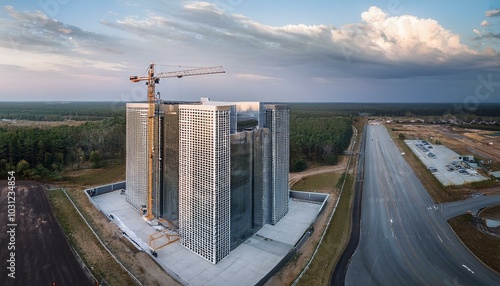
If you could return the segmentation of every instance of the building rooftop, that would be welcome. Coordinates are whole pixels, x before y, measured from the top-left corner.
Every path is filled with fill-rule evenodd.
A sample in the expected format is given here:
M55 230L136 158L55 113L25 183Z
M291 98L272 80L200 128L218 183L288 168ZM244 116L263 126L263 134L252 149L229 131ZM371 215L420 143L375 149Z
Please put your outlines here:
M239 112L245 112L254 111L259 112L261 103L259 102L233 102L213 101L209 100L211 99L205 98L201 98L201 103L204 105L232 105L236 107L236 111Z

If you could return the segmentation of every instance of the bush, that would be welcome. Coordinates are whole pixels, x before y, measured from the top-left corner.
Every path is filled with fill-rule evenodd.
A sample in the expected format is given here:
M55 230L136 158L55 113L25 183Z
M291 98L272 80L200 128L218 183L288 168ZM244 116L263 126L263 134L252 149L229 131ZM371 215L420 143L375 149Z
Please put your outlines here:
M292 162L292 168L289 170L292 172L299 172L303 171L307 169L307 162L302 159L297 159Z

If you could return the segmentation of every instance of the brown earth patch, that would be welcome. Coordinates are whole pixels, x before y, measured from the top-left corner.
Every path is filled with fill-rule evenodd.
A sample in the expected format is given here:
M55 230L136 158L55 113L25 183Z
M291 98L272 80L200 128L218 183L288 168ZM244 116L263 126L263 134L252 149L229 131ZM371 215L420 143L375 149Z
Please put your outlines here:
M39 183L28 181L17 181L15 189L15 221L8 221L8 186L7 181L0 181L1 189L0 224L7 229L0 234L0 260L3 264L0 268L0 274L2 285L50 285L54 282L58 285L94 285L91 281L73 253L64 233L55 217L43 188ZM8 261L11 253L15 253L15 278L8 277ZM6 230L14 230L13 240ZM7 226L10 222L16 225L12 227Z

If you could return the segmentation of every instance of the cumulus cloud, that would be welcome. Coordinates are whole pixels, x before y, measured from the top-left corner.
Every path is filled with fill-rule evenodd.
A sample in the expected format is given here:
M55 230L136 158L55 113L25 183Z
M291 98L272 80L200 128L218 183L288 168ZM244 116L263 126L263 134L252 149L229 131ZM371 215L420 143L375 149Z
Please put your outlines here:
M456 56L465 55L473 55L477 53L460 42L460 36L451 32L440 25L436 20L430 19L421 19L414 16L404 15L397 17L390 17L378 7L372 7L367 11L362 14L362 22L354 27L346 27L334 32L334 37L338 37L350 45L354 44L348 40L350 38L361 37L365 50L370 51L374 55L379 54L390 60L417 62L425 61L429 63L438 62L443 62L451 59Z
M430 75L474 68L498 63L497 55L473 50L461 42L460 36L441 26L436 20L419 18L411 15L391 16L378 7L371 7L360 15L360 21L342 26L293 24L281 26L265 25L243 15L228 13L212 2L190 2L168 13L149 12L144 16L126 16L116 20L102 20L101 24L130 36L126 41L120 38L94 33L50 18L42 12L19 12L10 6L5 7L10 19L0 19L0 25L7 27L0 32L0 47L25 50L40 54L55 54L66 57L75 57L90 67L112 70L125 69L125 63L112 65L113 59L122 59L126 56L134 60L140 54L142 59L146 53L155 54L153 58L179 59L184 65L186 57L195 62L214 60L209 64L229 63L248 63L235 72L237 78L248 80L265 80L276 77L282 72L294 71L298 73L308 73L315 78L337 78L347 73L380 78ZM488 34L492 39L495 34ZM479 36L479 30L474 30ZM52 69L58 68L53 64Z
M103 22L104 24L145 37L157 37L191 41L202 40L241 51L245 51L273 56L279 55L287 60L298 61L306 61L320 56L342 60L347 58L377 62L383 60L428 63L452 61L454 57L465 55L469 56L478 54L460 42L460 36L442 27L437 21L430 19L422 19L407 15L392 18L376 6L361 14L361 22L337 28L325 25L298 25L272 26L261 24L242 15L227 14L213 3L201 2L194 2L184 6L184 12L181 19L170 19L152 14L145 19L129 18L114 22Z
M489 26L492 24L486 20L484 20L481 22L481 26L486 27L484 26Z
M252 60L258 59L263 64L269 64L300 69L306 66L320 72L345 71L376 77L413 76L448 72L455 69L468 69L485 64L487 55L472 49L461 42L460 36L443 27L436 20L419 18L411 15L391 16L377 7L371 7L361 14L361 22L338 27L323 25L306 25L302 24L279 26L265 25L242 15L228 13L212 3L202 2L191 2L183 7L179 14L168 17L151 14L144 18L128 17L112 22L102 21L105 25L129 32L143 38L165 39L166 42L181 41L187 46L203 46L207 51L230 57Z
M473 32L479 36L480 37L482 37L481 32L477 29L473 29Z
M495 10L490 10L485 13L486 17L493 17L500 16L500 9L493 9Z

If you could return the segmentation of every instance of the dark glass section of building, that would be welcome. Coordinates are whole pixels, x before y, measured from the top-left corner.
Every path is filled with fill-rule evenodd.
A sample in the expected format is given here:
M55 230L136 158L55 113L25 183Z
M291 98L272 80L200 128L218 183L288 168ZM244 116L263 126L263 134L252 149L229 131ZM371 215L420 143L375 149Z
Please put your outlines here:
M162 162L163 170L163 210L162 217L175 222L179 216L179 121L178 104L164 104L163 107L164 118L163 147L163 158Z
M254 145L254 171L253 175L254 185L253 192L254 190L254 210L255 214L253 218L254 220L254 226L257 230L270 221L272 202L270 198L271 193L271 143L270 130L266 128L255 130Z
M161 151L163 147L163 123L164 119L163 114L161 111L161 106L157 106L156 115L154 125L153 145L154 149L153 158L153 171L152 178L153 176L152 203L152 212L155 217L159 217L162 216L163 210L163 204L162 204L164 193L162 190L164 175L162 170L163 168L162 163L161 165L163 155Z
M231 135L231 249L235 248L256 232L262 227L266 220L264 216L269 203L266 196L263 195L269 193L269 185L271 176L269 165L264 159L269 153L270 146L269 129L256 130L236 133Z
M242 243L245 239L253 234L253 221L252 216L253 210L253 202L252 198L253 186L253 131L236 133L231 135L231 224L231 249Z

